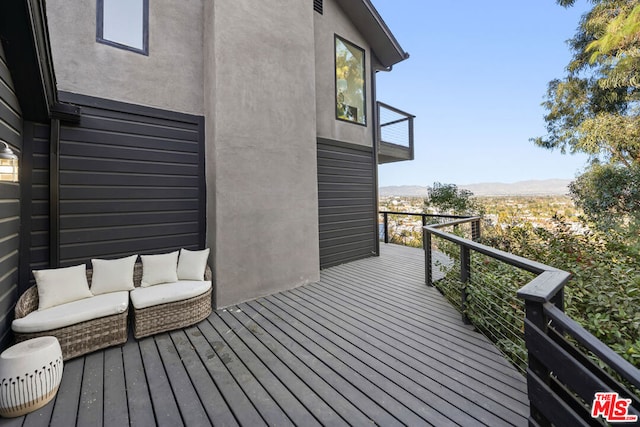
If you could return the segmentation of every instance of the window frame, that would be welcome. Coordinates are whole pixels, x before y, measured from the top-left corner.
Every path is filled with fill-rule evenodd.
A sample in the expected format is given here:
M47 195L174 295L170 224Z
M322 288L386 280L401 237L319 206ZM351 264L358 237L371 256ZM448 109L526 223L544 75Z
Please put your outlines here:
M337 34L334 34L334 44L333 48L334 64L334 100L335 118L340 121L367 127L368 116L367 91L366 50L342 37ZM356 120L351 120L339 117L338 110L338 88L337 65L337 44L338 40L345 45L348 45L362 52L362 71L363 83L362 87L363 93L363 103L364 119L362 123Z
M142 0L143 5L142 40L143 47L141 49L104 38L104 0L97 0L96 27L96 42L114 47L148 56L149 54L148 34L149 30L148 28L149 24L149 0Z

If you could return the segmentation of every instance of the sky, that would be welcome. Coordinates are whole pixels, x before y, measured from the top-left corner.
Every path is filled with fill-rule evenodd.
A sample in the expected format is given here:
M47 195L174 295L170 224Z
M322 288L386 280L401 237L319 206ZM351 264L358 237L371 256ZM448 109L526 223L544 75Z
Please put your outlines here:
M435 182L462 184L493 182L510 183L520 181L560 178L572 179L584 169L588 156L563 154L538 147L528 139L546 135L543 103L549 80L563 77L572 55L566 41L574 35L581 16L591 7L587 0L578 0L573 8L558 7L555 0L465 0L453 1L431 0L371 0L374 5L410 58L394 66L391 72L379 72L377 76L377 99L414 115L415 160L379 166L379 185L431 185Z

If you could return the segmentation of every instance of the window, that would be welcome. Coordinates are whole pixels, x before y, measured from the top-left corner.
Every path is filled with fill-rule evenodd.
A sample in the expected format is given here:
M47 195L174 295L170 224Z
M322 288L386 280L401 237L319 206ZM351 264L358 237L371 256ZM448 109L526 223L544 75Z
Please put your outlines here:
M335 40L336 95L336 118L342 120L364 125L366 125L366 101L365 78L365 51L349 42L336 35Z
M106 44L116 47L148 55L148 0L97 0L97 41Z
M323 0L314 0L314 11L322 15L323 13Z

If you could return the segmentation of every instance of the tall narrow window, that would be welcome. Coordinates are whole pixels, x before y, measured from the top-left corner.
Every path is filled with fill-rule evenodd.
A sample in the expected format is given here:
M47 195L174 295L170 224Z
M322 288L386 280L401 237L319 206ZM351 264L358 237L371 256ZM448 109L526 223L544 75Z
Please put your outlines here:
M148 0L97 0L97 41L106 44L116 47L148 55Z
M364 50L345 40L336 35L335 40L336 95L336 118L342 120L364 125L366 125L365 53Z

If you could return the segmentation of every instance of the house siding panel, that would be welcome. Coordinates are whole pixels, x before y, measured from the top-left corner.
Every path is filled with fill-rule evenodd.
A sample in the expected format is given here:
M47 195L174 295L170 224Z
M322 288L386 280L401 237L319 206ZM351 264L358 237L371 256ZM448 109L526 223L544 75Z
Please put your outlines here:
M318 184L319 206L320 258L321 269L370 256L377 252L375 226L376 219L375 186L375 165L371 148L319 139L318 144Z
M119 257L135 254L161 253L184 248L197 249L204 246L205 206L203 119L199 117L71 94L63 93L62 98L81 106L82 114L79 124L63 123L60 130L60 182L59 197L60 219L60 266L86 262L95 257Z
M10 326L13 316L13 311L18 291L19 263L20 228L20 183L14 183L0 182L0 348L5 348L11 339ZM22 115L5 57L3 48L0 43L0 140L7 142L12 150L16 153L20 153L22 146Z

